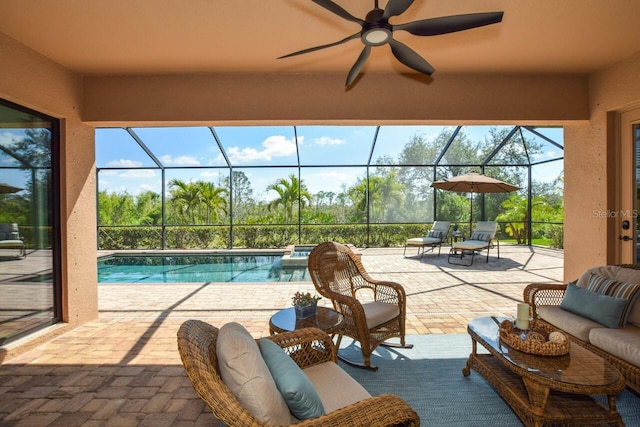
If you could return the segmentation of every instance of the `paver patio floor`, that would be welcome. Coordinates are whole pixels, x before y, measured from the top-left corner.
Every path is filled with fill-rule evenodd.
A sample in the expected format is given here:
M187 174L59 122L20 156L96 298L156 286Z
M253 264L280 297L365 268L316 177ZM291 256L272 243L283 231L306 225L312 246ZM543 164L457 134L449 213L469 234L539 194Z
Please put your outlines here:
M183 426L215 425L215 420L195 394L182 369L176 345L176 330L185 319L196 318L218 326L235 320L246 326L256 338L268 334L268 321L271 315L281 308L290 306L290 297L298 290L314 290L311 282L279 283L103 284L99 286L99 318L11 359L4 361L0 368L0 426L95 426L162 425ZM563 279L563 252L555 250L502 244L498 260L493 252L487 264L481 255L470 268L447 264L446 247L441 256L427 254L421 259L403 258L401 248L362 249L362 262L374 278L396 281L404 285L407 293L407 334L450 333L465 333L468 320L485 315L514 315L524 287L533 282L558 283Z

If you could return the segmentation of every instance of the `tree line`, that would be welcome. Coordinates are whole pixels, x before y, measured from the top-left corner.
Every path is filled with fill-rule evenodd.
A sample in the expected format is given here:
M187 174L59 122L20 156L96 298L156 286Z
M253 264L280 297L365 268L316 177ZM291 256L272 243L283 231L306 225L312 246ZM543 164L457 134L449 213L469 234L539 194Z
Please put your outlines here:
M229 224L233 215L233 224L295 224L299 221L306 224L385 223L431 222L436 218L462 222L469 221L470 195L443 191L434 192L430 185L436 179L444 179L478 169L472 166L481 164L506 137L509 130L492 128L487 137L490 141L474 141L463 133L457 135L456 143L449 146L436 169L432 165L451 136L451 130L445 130L433 140L427 140L424 135L414 135L395 159L390 157L380 157L369 169L369 173L357 178L353 185L343 186L340 192L322 191L312 194L303 180L294 174L279 178L265 188L276 196L268 200L258 200L255 196L250 180L242 170L234 169L229 176L216 182L171 180L168 186L165 213L165 224L204 225ZM527 195L523 192L487 195L482 205L479 195L475 195L473 219L480 219L483 208L487 219L495 219L509 223L510 233L519 241L527 232L520 223L532 220L546 222L562 222L562 176L552 183L533 180L532 219L527 208ZM108 226L123 225L162 225L162 199L160 194L148 190L136 195L99 191L99 224ZM493 162L502 165L494 167L489 164L484 167L486 174L524 188L526 187L526 165L530 156L540 153L542 147L534 141L525 140L520 144L505 144Z

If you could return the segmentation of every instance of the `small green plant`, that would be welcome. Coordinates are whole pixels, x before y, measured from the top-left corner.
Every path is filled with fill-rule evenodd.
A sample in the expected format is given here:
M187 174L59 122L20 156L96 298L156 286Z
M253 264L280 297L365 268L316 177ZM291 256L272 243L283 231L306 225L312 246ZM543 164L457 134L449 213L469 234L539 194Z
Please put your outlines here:
M306 307L311 305L315 305L322 297L315 295L312 296L309 292L305 293L300 292L296 292L292 298L292 305L299 307Z

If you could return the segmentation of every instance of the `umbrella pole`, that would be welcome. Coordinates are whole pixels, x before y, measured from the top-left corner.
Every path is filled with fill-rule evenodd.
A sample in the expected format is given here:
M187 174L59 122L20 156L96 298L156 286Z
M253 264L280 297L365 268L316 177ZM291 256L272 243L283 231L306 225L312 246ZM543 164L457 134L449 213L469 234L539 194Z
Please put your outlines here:
M469 239L472 233L472 226L473 208L473 192L471 192L470 195L470 213L469 232Z

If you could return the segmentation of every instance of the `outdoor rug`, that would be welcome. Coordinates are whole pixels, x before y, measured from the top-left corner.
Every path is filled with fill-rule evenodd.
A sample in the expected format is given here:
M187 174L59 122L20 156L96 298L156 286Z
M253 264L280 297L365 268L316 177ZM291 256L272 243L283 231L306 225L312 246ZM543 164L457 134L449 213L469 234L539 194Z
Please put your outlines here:
M388 393L399 395L409 403L419 415L423 426L471 426L475 427L483 425L506 426L523 426L518 418L485 380L474 371L467 377L462 376L462 370L471 351L471 338L465 334L432 334L428 335L407 335L407 342L415 346L411 349L402 349L379 346L372 356L372 364L379 367L378 371L371 371L352 367L342 362L338 363L373 396ZM617 408L627 426L640 426L640 397L625 389L617 398ZM358 362L363 360L358 344L345 337L340 350L341 355Z

